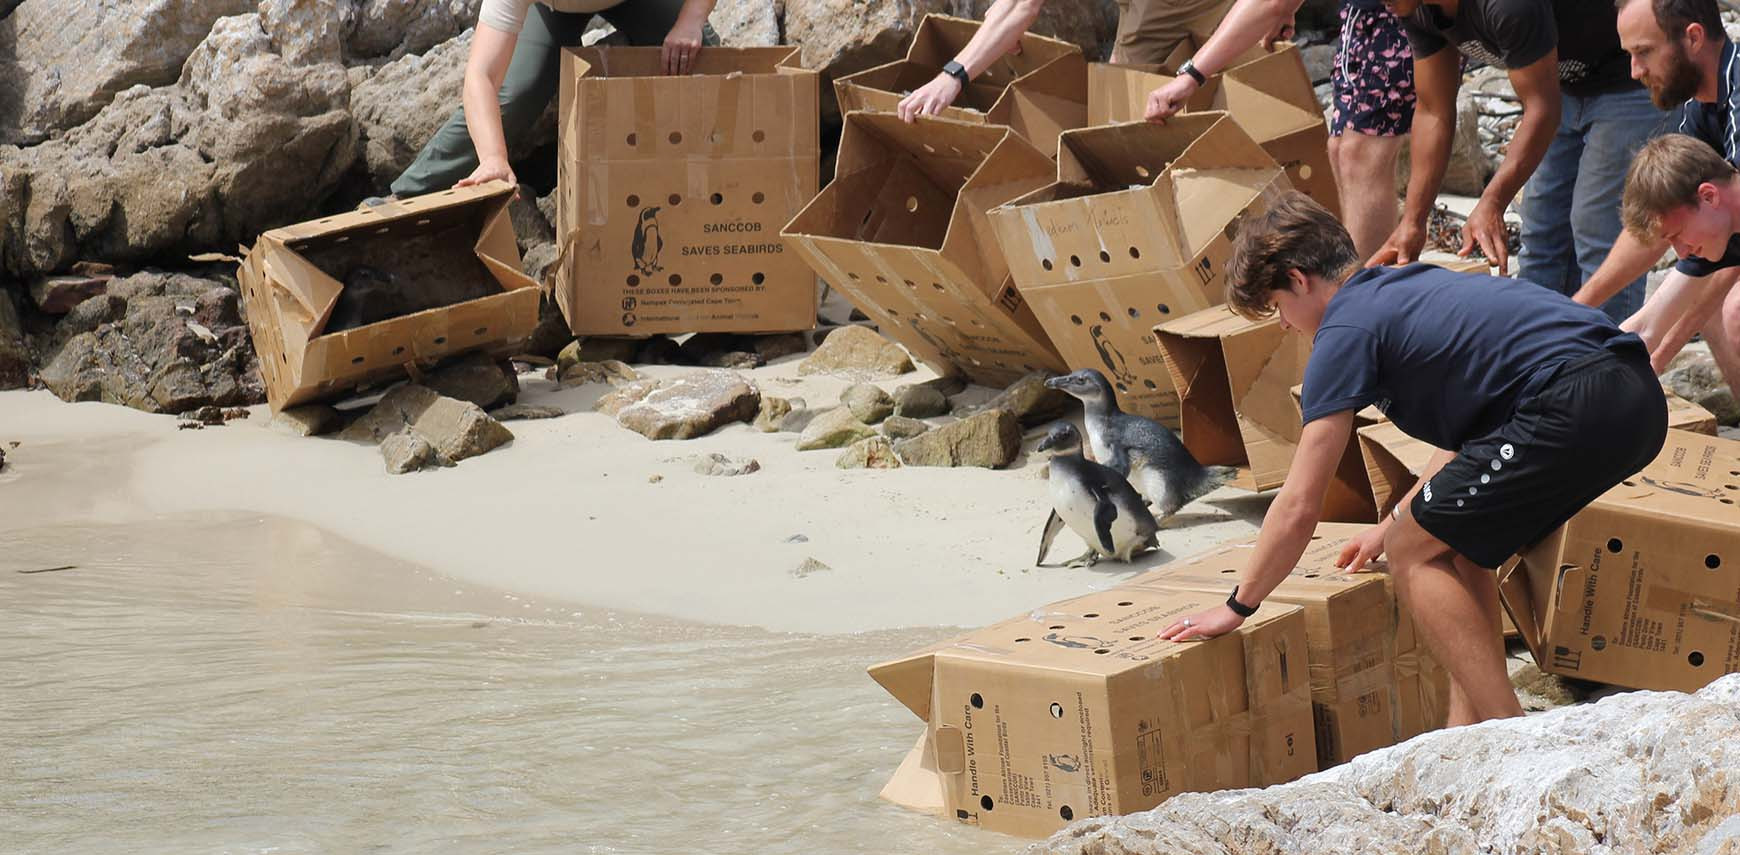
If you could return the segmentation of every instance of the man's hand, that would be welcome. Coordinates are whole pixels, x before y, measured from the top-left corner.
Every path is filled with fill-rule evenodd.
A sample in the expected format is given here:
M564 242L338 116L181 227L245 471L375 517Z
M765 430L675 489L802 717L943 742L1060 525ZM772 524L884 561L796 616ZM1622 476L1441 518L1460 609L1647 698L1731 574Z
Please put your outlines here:
M1383 553L1385 538L1389 524L1387 516L1385 521L1371 527L1352 538L1344 546L1335 563L1338 568L1345 568L1349 573L1360 572L1369 562L1377 560Z
M1237 629L1245 620L1224 604L1208 610L1176 621L1156 636L1162 640L1179 641L1203 640L1226 634Z
M1293 18L1289 17L1274 30L1263 37L1261 44L1265 51L1274 52L1276 42L1291 40L1295 34L1295 22Z
M896 112L903 121L912 122L917 115L934 115L952 104L962 91L962 84L954 76L941 72L936 78L906 96L898 103Z
M704 16L692 20L686 15L681 15L667 35L663 43L661 53L662 71L668 75L685 75L692 72L695 60L702 47Z
M1502 213L1503 207L1482 198L1471 212L1463 229L1463 244L1458 254L1466 259L1477 246L1485 257L1496 265L1500 276L1508 275L1508 241Z
M1177 113L1185 107L1188 100L1199 88L1195 80L1187 75L1181 75L1168 83L1152 91L1148 97L1144 117L1151 122L1164 123L1165 119Z
M505 161L489 160L480 163L478 167L467 177L457 182L454 187L464 187L486 183L495 180L503 180L510 184L517 184L517 179L510 166Z
M1388 239L1366 263L1366 267L1409 264L1417 260L1425 241L1425 231L1417 224L1405 220L1399 223Z

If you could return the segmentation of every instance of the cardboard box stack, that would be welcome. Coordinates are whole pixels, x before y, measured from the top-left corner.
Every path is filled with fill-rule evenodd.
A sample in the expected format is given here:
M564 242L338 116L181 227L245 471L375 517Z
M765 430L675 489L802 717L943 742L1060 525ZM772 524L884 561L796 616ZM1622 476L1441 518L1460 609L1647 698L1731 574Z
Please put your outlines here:
M1696 691L1726 673L1740 671L1740 442L1671 429L1663 451L1644 470L1603 495L1554 533L1524 552L1521 562L1500 576L1501 598L1541 668L1549 672L1639 689Z
M938 114L945 118L1006 126L1046 154L1054 153L1060 132L1085 125L1087 117L1086 90L1087 65L1079 45L1030 33L1021 36L1018 50L995 61L974 79L952 106ZM851 111L893 112L902 96L932 81L980 29L981 22L931 13L921 21L905 58L837 79L834 86L842 114Z
M925 736L883 794L915 807L936 809L972 825L1032 837L1047 835L1074 819L1149 809L1178 792L1262 786L1294 779L1316 767L1303 610L1278 603L1266 606L1235 633L1205 642L1173 643L1153 639L1171 621L1219 603L1225 595L1140 587L1122 587L1055 603L869 670L873 678L928 724Z
M342 394L363 385L395 379L454 354L479 350L506 356L522 345L536 327L540 294L537 283L521 272L517 241L507 208L516 189L497 181L487 185L456 189L273 230L261 235L237 270L245 310L272 411Z
M908 124L892 114L855 112L846 116L835 179L782 230L781 237L818 273L877 323L882 334L897 341L940 373L958 373L985 385L1002 386L1034 371L1060 372L1064 365L1012 281L986 215L988 209L1048 183L1054 171L1051 159L1005 127L925 117Z
M1153 342L1152 326L1223 302L1223 271L1237 220L1289 185L1278 165L1225 112L1177 116L1163 125L1142 122L1066 131L1060 144L1055 182L991 212L997 236L1019 289L1071 369L1097 368L1112 382L1123 410L1178 425L1178 400L1172 380Z
M642 335L695 332L772 332L810 329L815 322L816 293L814 273L777 237L781 226L816 194L819 152L818 73L800 68L798 48L711 48L700 53L694 75L668 76L660 72L660 47L564 48L562 55L557 233L561 252L555 271L557 300L573 332L579 335Z
M1265 601L1295 605L1304 609L1319 769L1328 768L1371 750L1391 745L1444 725L1449 677L1419 642L1412 620L1394 596L1389 575L1381 572L1346 573L1333 565L1347 541L1368 528L1364 525L1323 523L1295 569ZM1226 595L1253 554L1254 540L1224 546L1150 571L1127 584Z

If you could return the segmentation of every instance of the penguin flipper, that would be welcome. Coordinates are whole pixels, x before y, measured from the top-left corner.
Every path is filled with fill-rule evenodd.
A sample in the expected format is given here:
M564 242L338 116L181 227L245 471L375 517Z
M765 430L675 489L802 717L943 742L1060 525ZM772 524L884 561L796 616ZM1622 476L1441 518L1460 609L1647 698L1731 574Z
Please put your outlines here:
M1095 531L1103 554L1116 554L1117 550L1112 536L1111 527L1118 515L1118 511L1108 491L1096 485L1091 492L1095 503L1094 512Z
M1056 535L1064 526L1064 522L1054 508L1050 513L1045 523L1040 541L1038 554L1035 561L1035 566L1044 566L1044 560L1051 548Z

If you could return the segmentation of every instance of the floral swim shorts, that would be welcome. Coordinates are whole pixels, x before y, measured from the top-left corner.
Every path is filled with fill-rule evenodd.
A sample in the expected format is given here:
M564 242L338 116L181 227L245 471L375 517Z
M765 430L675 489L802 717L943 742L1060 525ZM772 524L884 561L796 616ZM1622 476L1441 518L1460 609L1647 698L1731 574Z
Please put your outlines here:
M1414 85L1412 51L1398 19L1384 7L1361 8L1360 4L1343 2L1340 11L1341 39L1331 76L1333 95L1331 135L1340 135L1347 131L1376 136L1396 136L1409 134L1416 101Z

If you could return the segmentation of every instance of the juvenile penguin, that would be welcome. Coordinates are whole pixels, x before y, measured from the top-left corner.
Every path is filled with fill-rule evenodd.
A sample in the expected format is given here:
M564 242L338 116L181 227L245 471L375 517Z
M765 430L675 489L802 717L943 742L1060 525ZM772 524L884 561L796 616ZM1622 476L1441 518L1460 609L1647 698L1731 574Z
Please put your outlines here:
M1097 461L1128 478L1131 484L1154 506L1162 520L1226 482L1233 474L1231 467L1204 467L1169 428L1145 417L1120 411L1111 386L1099 371L1089 368L1046 380L1046 385L1082 400L1089 445Z
M1081 438L1074 426L1065 421L1055 424L1038 446L1038 450L1054 450L1049 466L1049 490L1053 506L1043 531L1036 564L1041 567L1058 531L1066 524L1089 545L1086 553L1066 564L1071 567L1092 565L1102 556L1112 556L1127 563L1137 551L1157 546L1155 536L1158 526L1140 495L1122 475L1105 466L1085 459L1080 452Z

